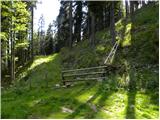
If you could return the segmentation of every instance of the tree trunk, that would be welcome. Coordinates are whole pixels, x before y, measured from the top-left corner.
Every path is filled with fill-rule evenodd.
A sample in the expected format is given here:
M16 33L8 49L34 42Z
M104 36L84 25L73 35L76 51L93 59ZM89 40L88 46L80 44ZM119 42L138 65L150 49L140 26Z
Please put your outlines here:
M11 18L11 81L14 81L15 79L15 57L14 44L14 33L15 35L13 28L14 28L13 23L13 18ZM11 4L13 4L13 1L11 1Z
M131 16L133 16L134 10L134 1L130 1L130 12Z
M110 33L112 37L112 44L116 43L115 42L115 24L114 11L114 0L111 4L110 11Z
M129 11L128 7L129 9L128 4L128 0L125 0L125 4L126 12L126 17L128 17Z
M11 80L14 81L15 79L15 57L14 44L14 36L13 29L12 27L11 36Z
M69 14L69 21L70 29L69 42L69 46L71 49L72 45L72 25L73 27L72 22L72 1L70 1Z
M139 5L138 1L134 1L134 6L135 12L138 8L138 4Z
M34 13L34 9L32 5L31 8L31 58L33 61L34 55L33 48L34 50L33 45L33 23L34 17L33 19Z
M106 11L105 10L106 8L104 6L103 11L103 30L105 28L106 24Z
M121 3L119 6L118 16L120 20L122 18L122 14Z
M75 24L75 30L74 31L75 37L74 37L77 42L79 42L81 39L81 31L82 17L82 1L77 1L76 4L77 4L75 16L76 23Z
M90 42L92 47L94 47L95 43L95 17L93 13L91 11L91 31Z
M88 35L88 40L90 37L90 32L91 34L90 29L91 24L90 17L90 10L88 6L88 19L87 23L88 31L87 29Z
M145 2L146 1L142 0L142 6L145 6Z

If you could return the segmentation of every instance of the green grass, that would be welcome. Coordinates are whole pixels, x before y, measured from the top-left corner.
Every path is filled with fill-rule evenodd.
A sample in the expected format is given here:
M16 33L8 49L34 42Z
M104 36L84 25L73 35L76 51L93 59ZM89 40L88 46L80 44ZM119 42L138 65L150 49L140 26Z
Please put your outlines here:
M44 87L48 85L49 86L54 84L59 83L59 82L61 78L61 68L60 61L61 63L60 55L56 54L52 54L54 55L46 56L39 56L35 57L35 59L33 63L26 69L19 74L18 84L15 84L19 87L22 87L28 85L30 85L32 87Z
M2 118L123 118L154 118L152 119L158 118L158 104L151 98L155 96L151 93L143 94L145 93L137 92L133 91L129 92L123 90L115 91L104 91L97 89L103 86L99 83L95 85L93 82L90 86L84 84L80 84L73 87L56 89L46 88L40 89L22 90L22 94L20 95L13 92L7 92L4 94L2 94ZM87 101L97 106L97 113L88 105ZM72 110L72 113L63 111L62 109L63 107ZM13 98L13 100L10 99Z
M93 82L89 84L84 82L76 84L74 86L67 88L57 88L51 87L58 83L59 83L59 78L53 77L49 87L45 87L45 81L43 87L35 86L31 88L27 87L21 87L17 89L10 88L2 91L2 118L123 118L158 118L158 95L151 91L150 92L130 91L126 89L116 89L114 85L117 85L111 81L113 81L119 78L118 74L116 77L111 76L104 82ZM36 67L36 71L29 75L28 79L33 78L33 85L37 85L36 80L39 84L41 79L36 79L40 77L38 75L42 74L42 67L45 71L49 66L48 71L49 77L53 76L51 73L55 71L60 64L60 57L57 53L53 55L44 57L37 57L33 63L28 69L33 71ZM97 111L96 111L88 104L92 104L92 106L96 106ZM60 73L57 71L55 76L60 76ZM62 110L66 108L68 110ZM43 66L44 62L46 65Z

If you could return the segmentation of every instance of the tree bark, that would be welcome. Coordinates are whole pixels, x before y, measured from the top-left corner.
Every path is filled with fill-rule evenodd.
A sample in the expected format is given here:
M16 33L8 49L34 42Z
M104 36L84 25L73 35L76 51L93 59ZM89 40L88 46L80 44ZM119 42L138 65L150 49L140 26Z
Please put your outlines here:
M91 31L90 42L92 47L94 47L95 43L95 17L93 13L91 11Z
M130 12L131 16L133 16L134 10L134 1L130 1Z
M15 79L15 57L14 44L14 33L15 35L13 28L14 28L13 23L13 16L11 16L11 81L14 81ZM13 4L13 1L11 1L11 4Z
M146 1L142 0L142 6L145 6L145 2Z
M90 34L91 32L90 28L91 24L90 15L90 10L88 6L88 19L87 23L88 31L87 29L88 34L88 38L90 38Z
M69 14L69 21L70 29L69 42L69 46L71 49L72 45L72 25L73 27L72 18L72 1L70 1Z
M13 29L12 27L11 36L11 80L14 81L15 79L15 57L14 44L14 34Z
M115 42L115 23L114 10L114 0L111 4L110 11L110 33L112 37L112 44L116 43Z
M138 8L138 4L139 5L138 1L134 1L134 6L135 12Z
M128 0L125 0L125 4L126 12L126 17L128 17L129 11L128 7L129 9L128 4Z
M34 57L34 53L33 48L34 50L33 45L33 23L34 17L33 19L34 13L34 9L32 4L31 9L31 55L32 61Z
M75 12L76 10L75 15L75 21L76 21L75 25L74 29L75 27L74 32L74 36L76 37L74 37L77 42L79 42L81 39L81 31L82 17L82 1L77 1L76 4L77 6Z

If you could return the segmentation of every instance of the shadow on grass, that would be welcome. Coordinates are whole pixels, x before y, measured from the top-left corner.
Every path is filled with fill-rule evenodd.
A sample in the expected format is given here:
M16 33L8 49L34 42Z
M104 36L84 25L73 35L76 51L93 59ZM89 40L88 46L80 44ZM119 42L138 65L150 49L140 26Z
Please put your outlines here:
M79 115L81 116L85 116L85 119L88 115L88 119L90 117L93 117L91 116L95 113L94 112L89 106L88 103L92 102L94 100L100 95L100 91L98 90L95 94L84 103L77 107L74 112L66 117L66 119L71 119L72 118L73 119ZM88 114L87 116L85 115ZM90 112L90 115L89 114Z
M106 99L112 94L112 92L104 91L103 90L103 82L101 85L100 84L98 89L93 96L90 97L87 101L76 108L74 112L66 117L66 119L70 119L79 118L84 117L82 118L88 119L95 118L97 113L99 112L100 108L104 106L105 104ZM95 105L94 106L93 101L97 99L100 95L100 98L97 104Z
M128 75L129 80L128 87L128 91L127 95L128 97L128 101L126 111L126 118L129 119L134 119L136 118L135 113L135 103L137 90L136 89L136 79L135 72L136 72L134 68L131 68L130 64L128 62L126 65L126 71Z
M135 119L136 118L135 113L135 102L136 92L134 91L135 92L129 91L131 92L128 92L127 96L128 94L128 104L126 110L126 119Z

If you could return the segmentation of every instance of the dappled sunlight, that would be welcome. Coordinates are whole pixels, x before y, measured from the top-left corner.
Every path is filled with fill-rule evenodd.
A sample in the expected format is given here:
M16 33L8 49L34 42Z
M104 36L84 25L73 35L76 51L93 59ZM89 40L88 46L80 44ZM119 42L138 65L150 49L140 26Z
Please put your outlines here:
M108 97L104 102L105 103L104 105L101 109L102 112L103 110L104 114L105 112L107 117L107 115L111 116L108 118L125 118L122 116L122 112L123 113L125 109L126 97L126 93L124 92L115 92L113 93L109 96Z
M146 118L150 118L148 119L152 118L153 119L158 118L159 114L158 110L159 108L158 106L150 102L152 101L150 101L151 95L149 95L153 93L146 94L140 93L140 92L136 94L136 100L135 104L136 108L135 109L137 118L143 118L141 119Z
M40 12L36 12L39 5L47 5L45 0L38 2L31 1L25 2L12 0L12 2L2 1L2 33L0 33L2 37L2 74L4 85L1 86L2 90L2 97L1 101L2 107L1 114L1 118L6 119L157 119L159 116L159 83L158 76L159 72L158 55L158 39L159 35L158 12L159 7L157 3L150 0L145 1L109 1L105 2L75 1L60 0L56 3L59 4L56 19L52 20L47 29L45 28L48 18L44 18L45 14L40 17L37 23L35 23L35 18ZM37 31L33 30L38 25ZM50 4L54 9L54 5ZM49 11L47 14L51 14Z
M35 99L37 100L33 100L29 102L28 103L29 107L33 107L41 101L41 99Z
M98 89L98 84L93 87L89 89L84 93L80 95L76 96L76 99L81 102L85 103L87 101L92 98Z
M133 26L131 22L127 22L126 18L122 18L124 19L121 19L117 22L115 26L117 27L115 28L117 33L116 39L119 40L121 40L121 44L123 48L124 47L131 46L132 34L132 26Z
M16 98L16 102L11 102L5 107L9 108L18 104L23 107L18 108L22 109L25 104L29 108L25 108L26 112L30 113L29 118L83 118L121 118L121 119L125 118L125 115L127 111L127 107L129 109L129 113L128 114L130 118L132 117L134 113L137 118L156 118L157 115L158 117L158 110L157 112L158 106L156 105L151 103L151 98L149 94L147 94L139 92L136 93L131 91L132 92L127 93L127 91L117 91L110 93L112 91L102 91L98 92L98 86L100 85L92 86L89 90L88 88L84 89L84 85L80 85L76 85L75 87L67 88L69 89L64 88L58 89L52 91L52 89L32 89L31 91L25 92L20 96ZM96 106L97 112L94 112L92 107L88 105L87 101L92 104ZM3 106L7 103L3 101ZM67 110L72 110L72 114L70 111ZM129 94L130 98L127 98ZM69 108L67 109L63 109L61 108ZM18 111L13 110L17 113ZM136 99L131 99L134 97ZM134 108L135 114L133 111ZM77 92L80 91L82 92ZM126 103L128 102L129 104Z

